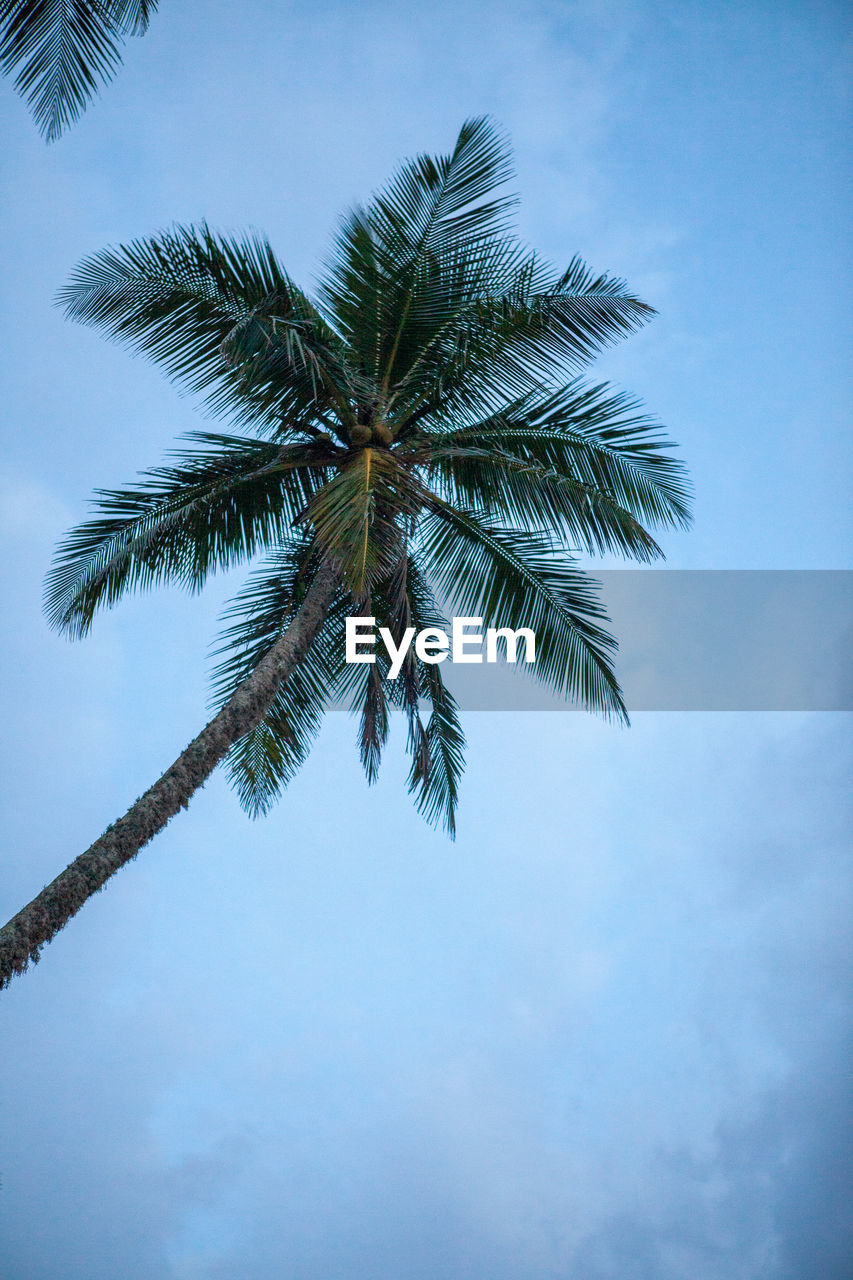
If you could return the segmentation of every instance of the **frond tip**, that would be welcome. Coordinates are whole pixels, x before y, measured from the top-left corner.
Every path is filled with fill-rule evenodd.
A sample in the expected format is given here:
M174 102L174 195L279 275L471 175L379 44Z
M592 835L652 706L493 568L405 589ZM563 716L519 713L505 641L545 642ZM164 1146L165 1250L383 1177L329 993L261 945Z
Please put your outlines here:
M99 88L113 78L120 64L125 38L144 34L160 0L0 0L0 70L7 75L15 74L14 86L28 103L40 131L49 143L57 139L66 126L77 120Z

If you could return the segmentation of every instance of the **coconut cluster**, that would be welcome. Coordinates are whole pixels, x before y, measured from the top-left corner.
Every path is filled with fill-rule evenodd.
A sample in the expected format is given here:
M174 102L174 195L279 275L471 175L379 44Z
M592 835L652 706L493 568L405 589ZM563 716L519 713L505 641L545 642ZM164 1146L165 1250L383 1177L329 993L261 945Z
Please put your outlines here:
M353 445L364 446L375 444L386 447L391 447L395 437L385 423L381 422L370 424L358 424L350 429L350 439Z

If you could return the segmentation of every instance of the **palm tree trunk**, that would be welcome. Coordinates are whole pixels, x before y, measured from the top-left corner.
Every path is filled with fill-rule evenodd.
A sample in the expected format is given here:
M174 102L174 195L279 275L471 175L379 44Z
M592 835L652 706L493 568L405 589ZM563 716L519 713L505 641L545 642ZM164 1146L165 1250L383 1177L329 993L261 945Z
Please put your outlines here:
M321 567L286 632L220 710L161 777L131 808L0 930L0 989L17 973L25 971L30 961L38 962L40 950L105 882L169 822L207 779L232 745L261 721L278 688L304 656L313 641L337 592L339 571L327 562Z

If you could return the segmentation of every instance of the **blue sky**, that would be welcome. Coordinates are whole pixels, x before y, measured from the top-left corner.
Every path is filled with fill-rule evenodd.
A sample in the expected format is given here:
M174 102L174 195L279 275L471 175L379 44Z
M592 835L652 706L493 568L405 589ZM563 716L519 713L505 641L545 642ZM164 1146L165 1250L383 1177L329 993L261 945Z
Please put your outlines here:
M91 904L1 1000L7 1074L0 1124L0 1226L7 1280L250 1280L280 1274L302 1280L516 1280L796 1280L847 1276L853 1233L844 1197L850 1158L844 1072L849 1056L849 865L845 850L849 716L812 714L640 714L625 732L579 715L469 715L469 762L456 845L424 827L405 796L401 732L372 792L359 774L350 722L333 715L308 765L267 821L250 823L220 777ZM200 726L207 705L206 656L220 606L240 575L191 600L167 591L124 603L77 646L51 636L40 615L41 580L57 537L83 514L90 489L128 480L201 419L152 366L63 321L50 299L81 255L180 220L263 229L296 279L311 284L340 211L381 183L405 154L449 147L464 117L490 111L514 138L524 238L559 263L580 251L593 266L623 275L661 314L596 368L642 397L680 443L697 491L695 530L665 538L669 566L694 569L849 568L849 221L850 32L840 3L611 3L297 4L222 0L165 1L146 38L132 43L120 76L65 139L47 149L4 81L2 363L6 413L0 492L5 574L2 905L11 915L145 788Z

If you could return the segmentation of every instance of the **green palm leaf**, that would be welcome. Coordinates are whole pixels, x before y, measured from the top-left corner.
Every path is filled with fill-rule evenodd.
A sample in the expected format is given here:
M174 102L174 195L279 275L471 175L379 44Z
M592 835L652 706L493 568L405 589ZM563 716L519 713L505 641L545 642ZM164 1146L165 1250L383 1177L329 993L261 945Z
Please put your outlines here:
M332 458L314 443L285 445L209 433L196 433L192 438L207 446L204 451L181 452L182 465L151 469L136 487L119 490L97 490L97 508L103 515L72 530L60 545L46 582L45 607L53 625L77 637L89 630L96 609L113 604L127 592L175 580L191 590L198 590L212 571L234 565L288 537L292 522L328 476Z
M162 364L173 378L192 392L206 391L210 409L276 432L328 417L338 426L350 420L349 399L356 387L339 340L306 297L284 273L267 241L255 235L241 239L218 237L204 223L198 227L177 227L153 237L98 253L80 263L57 297L69 317L97 327Z
M254 818L266 812L306 759L343 669L344 621L349 602L342 598L333 606L312 646L289 680L280 687L261 724L234 744L227 761L228 773L243 808ZM268 557L261 569L252 574L224 615L229 624L215 653L222 658L214 672L214 705L221 706L266 655L288 626L312 578L311 539L298 537Z
M639 520L658 525L685 528L690 524L691 485L684 464L670 453L674 446L655 419L641 412L638 400L605 384L589 386L577 379L553 394L531 395L506 405L486 419L461 426L435 427L420 447L439 458L442 449L471 448L500 453L555 472L608 497Z
M426 689L432 709L421 739L413 739L411 750L413 760L409 778L409 792L414 795L416 808L431 825L442 824L452 839L456 836L456 814L459 798L459 783L464 767L464 753L466 742L460 721L458 705L444 684L438 666L429 667L426 677Z
M537 637L537 657L531 673L558 692L609 718L613 716L627 722L627 714L611 662L617 643L602 625L608 620L597 594L598 584L555 549L551 540L541 535L500 527L485 518L459 511L441 502L419 529L427 569L440 592L467 616L482 616L486 626L530 627Z
M517 262L504 289L461 299L455 311L427 341L394 392L395 414L403 419L398 436L427 415L445 416L453 412L492 411L510 399L541 393L548 380L568 369L584 368L599 351L635 331L654 314L654 310L630 293L622 280L604 275L595 277L577 257L559 279L533 255Z
M420 156L404 165L389 185L364 208L356 209L342 224L321 295L341 332L360 357L361 365L385 389L399 363L408 324L423 303L424 283L437 259L449 252L472 259L502 231L515 198L499 192L512 173L507 143L487 118L466 121L451 154L441 157Z
M100 86L111 80L121 62L121 52L125 37L144 34L159 0L0 0L0 67L4 74L15 74L15 87L28 103L39 128L49 142L55 140L67 125L78 118Z
M460 447L431 452L429 469L440 477L439 489L454 505L473 508L477 512L508 520L517 528L528 528L548 532L575 547L591 553L618 553L643 562L663 556L660 547L634 516L616 503L609 495L552 469L496 450Z
M440 665L420 663L416 661L418 694L430 705L431 713L424 729L416 706L409 717L409 749L412 759L408 789L414 797L417 810L433 825L441 823L451 837L455 839L459 786L464 767L465 740L456 701L444 684ZM417 559L408 561L406 579L409 621L419 631L431 626L447 631L447 622L441 613Z

